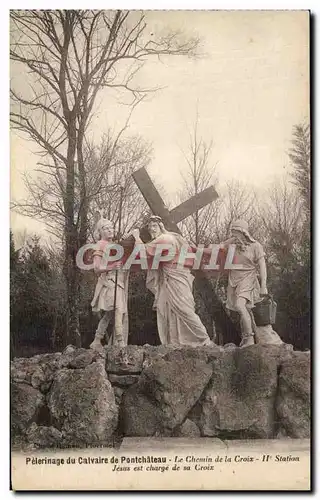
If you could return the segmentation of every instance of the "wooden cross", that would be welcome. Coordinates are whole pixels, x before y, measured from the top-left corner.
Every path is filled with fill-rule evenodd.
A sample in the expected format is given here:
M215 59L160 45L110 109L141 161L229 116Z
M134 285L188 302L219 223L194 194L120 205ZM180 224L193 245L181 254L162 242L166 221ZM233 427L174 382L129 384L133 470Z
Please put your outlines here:
M216 200L219 196L212 185L200 193L195 195L180 205L169 211L153 183L145 168L143 167L133 173L133 177L150 209L154 215L160 216L167 230L180 233L181 232L177 225L177 223L183 220L208 204Z
M153 214L161 217L165 227L170 231L181 233L177 223L183 220L194 213L217 199L218 194L212 185L200 193L195 195L180 205L169 211L153 183L145 168L143 167L133 173L133 177L137 185ZM220 326L220 330L224 331L227 327L230 334L228 340L235 342L239 336L236 327L227 314L210 281L206 276L204 271L200 270L194 272L197 281L203 292L203 296L207 310L210 312L216 323ZM223 343L221 338L219 343Z

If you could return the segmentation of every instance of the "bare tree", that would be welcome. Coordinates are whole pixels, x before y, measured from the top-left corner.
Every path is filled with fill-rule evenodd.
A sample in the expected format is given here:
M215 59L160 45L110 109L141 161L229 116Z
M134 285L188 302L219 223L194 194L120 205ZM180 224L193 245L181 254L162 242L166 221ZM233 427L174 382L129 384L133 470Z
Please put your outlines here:
M116 11L68 10L11 10L11 43L10 56L13 63L23 76L23 86L12 85L11 92L12 109L10 114L12 127L23 133L39 146L40 166L44 176L38 187L28 184L31 194L31 201L36 195L38 189L41 194L38 198L40 214L47 213L51 219L63 220L63 232L65 248L64 273L67 285L68 308L67 341L76 345L80 344L78 308L79 292L79 272L75 262L77 249L87 241L89 202L87 194L87 174L84 157L85 134L94 112L94 107L99 91L103 88L121 89L132 98L130 103L132 111L150 89L144 89L135 85L135 76L148 57L166 55L193 55L199 40L181 37L179 33L170 33L157 38L148 31L145 15L138 12ZM80 195L80 203L76 199L77 182ZM54 185L55 189L53 199L49 196ZM32 205L26 207L26 213L32 211Z
M262 230L261 235L262 242L267 252L267 259L269 263L276 266L279 276L286 267L290 255L298 257L303 237L303 231L304 219L303 214L304 210L303 203L296 190L291 186L288 178L284 177L275 181L267 190L264 199L255 204L256 208L257 219Z
M222 241L229 236L231 224L235 219L245 219L251 227L255 223L254 203L254 193L251 188L240 181L236 180L231 180L220 187L219 192L220 197L216 203L216 209L211 220L211 241Z
M304 342L307 342L310 317L310 243L308 231L306 231L306 219L305 200L296 188L290 181L290 175L281 179L277 179L257 206L257 217L260 224L262 235L262 241L266 254L268 274L268 288L275 296L278 303L278 326L285 340L298 345L305 338Z
M186 172L182 174L184 186L180 194L180 202L197 194L198 194L212 184L218 182L215 173L216 164L211 160L212 146L212 141L207 143L199 135L199 117L197 116L190 138L188 151L183 153L187 166ZM187 236L189 240L195 244L205 243L210 235L210 228L212 219L217 209L216 201L197 211L186 219L181 224L184 232Z
M96 213L99 212L112 221L118 238L121 238L132 230L141 218L147 207L131 174L137 169L145 167L149 164L152 151L151 146L138 136L124 138L118 142L116 149L112 147L112 142L109 135L103 137L99 145L90 145L86 150L86 163L88 171L88 178L90 186L91 202L89 209L90 232L91 236ZM121 234L118 234L120 206L120 197L122 197L122 209Z

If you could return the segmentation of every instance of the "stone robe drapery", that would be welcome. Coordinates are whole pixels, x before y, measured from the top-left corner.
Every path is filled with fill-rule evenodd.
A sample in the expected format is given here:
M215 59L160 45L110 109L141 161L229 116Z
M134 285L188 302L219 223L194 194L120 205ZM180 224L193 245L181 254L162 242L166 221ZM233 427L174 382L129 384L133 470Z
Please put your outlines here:
M179 251L183 242L182 238L174 233L165 233L149 243L145 245L147 254L150 258L154 256L157 244L166 244L173 245L175 250L175 258L170 262L163 262L157 270L148 270L146 286L155 295L154 307L157 312L157 323L160 340L162 344L168 344L198 346L210 344L211 342L206 330L199 317L195 312L195 304L192 289L194 279L189 268L177 268L177 263Z
M240 270L231 270L229 274L227 294L227 300L226 307L231 310L237 311L237 299L240 297L245 298L247 302L247 307L253 308L255 304L261 300L260 293L260 285L257 274L257 267L259 259L265 256L262 246L259 242L255 241L245 246L243 250L236 249L234 257L234 263L240 264L244 267Z
M112 311L115 307L123 316L123 337L126 344L128 343L129 324L128 311L128 294L129 272L127 271L111 269L116 265L115 261L110 263L108 263L108 271L99 276L95 289L94 296L91 303L92 311L95 312L101 312ZM111 243L105 240L101 240L97 243L97 247L93 255L95 261L99 266L103 261L103 257L107 246ZM116 283L117 281L116 304L115 301L115 289ZM109 340L110 345L112 342L112 335ZM116 273L118 273L117 280L116 277Z

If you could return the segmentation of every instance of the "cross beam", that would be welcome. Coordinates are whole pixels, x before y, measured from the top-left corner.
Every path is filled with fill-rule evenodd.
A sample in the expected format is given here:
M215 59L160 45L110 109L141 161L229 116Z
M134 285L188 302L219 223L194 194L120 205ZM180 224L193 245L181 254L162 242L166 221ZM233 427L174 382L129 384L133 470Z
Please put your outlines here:
M132 174L135 181L138 187L144 198L151 210L154 215L160 216L168 230L176 232L181 232L175 222L171 219L169 211L153 183L145 168L143 167L136 171Z
M199 210L208 204L214 201L219 197L213 186L210 186L201 192L193 196L183 203L176 207L170 211L170 216L174 222L179 222L183 220L195 212Z
M141 192L144 198L154 215L157 215L161 217L165 226L168 230L180 233L177 223L183 220L208 204L216 200L219 196L212 185L200 193L195 195L180 205L169 211L153 183L149 175L144 167L143 167L133 173L133 177Z

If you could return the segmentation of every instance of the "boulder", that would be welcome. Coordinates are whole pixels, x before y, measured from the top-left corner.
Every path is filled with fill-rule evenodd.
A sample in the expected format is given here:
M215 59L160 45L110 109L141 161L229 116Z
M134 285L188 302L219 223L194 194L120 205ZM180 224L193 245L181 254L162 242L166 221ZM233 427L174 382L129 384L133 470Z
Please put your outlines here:
M277 385L277 358L274 352L267 353L267 349L254 345L244 349L228 350L214 362L212 377L200 400L190 413L189 417L198 424L202 436L211 436L243 438L267 438L273 436L274 418L274 408Z
M34 422L28 429L26 434L29 442L40 448L49 448L53 447L56 448L61 446L62 440L62 434L59 430L52 426L39 426Z
M147 344L143 346L144 355L143 366L142 368L145 369L146 368L157 361L164 358L165 355L177 349L177 347L172 345L167 345L151 346Z
M34 364L43 363L52 365L57 363L61 357L61 353L59 352L55 352L53 353L47 353L36 355L31 358L27 358L29 362L32 358Z
M91 349L79 348L78 349L72 346L68 346L64 351L61 356L59 360L59 368L65 368L80 369L84 368L89 365L97 359L98 354L95 350Z
M196 423L191 420L187 418L179 427L175 429L174 433L174 437L200 437L200 431Z
M38 389L42 392L47 392L47 391L50 387L53 379L53 375L51 374L50 378L47 378L46 374L44 369L39 365L40 366L36 366L31 376L31 383L32 387Z
M12 361L10 367L10 378L12 382L20 383L24 383L31 384L31 378L33 373L36 368L36 364L28 364L24 362L26 358L19 358Z
M276 404L276 410L278 422L285 430L288 436L292 438L310 438L310 432L310 352L294 352L291 357L285 360L280 368L278 394Z
M64 443L70 445L78 446L100 444L110 444L111 438L117 426L118 413L113 390L102 365L95 362L83 369L68 369L64 368L58 371L48 396L48 405L54 425L62 432Z
M108 373L119 374L140 374L142 370L143 366L144 351L142 347L130 345L123 348L112 346L106 348L106 370Z
M156 436L160 434L160 430L162 427L162 415L161 408L156 405L155 401L144 394L136 387L140 384L135 384L128 388L123 394L120 409L120 431L126 436L139 436L143 437L148 436Z
M258 344L242 349L231 344L221 347L214 345L196 348L173 346L128 346L123 348L108 345L99 351L80 349L70 345L61 353L42 354L29 358L16 358L11 363L11 383L12 443L22 446L48 447L91 446L110 446L123 436L150 437L154 436L191 437L217 437L221 439L290 438L309 438L310 431L310 352L295 352L290 344Z
M27 384L12 382L11 387L11 430L13 436L25 433L27 429L32 423L37 421L40 412L45 403L44 397L40 391Z
M202 363L208 363L210 364L220 357L223 351L223 347L215 345L208 346L200 346L196 348L188 347L182 347L171 350L164 355L163 359L175 363L182 363L186 360L192 359L197 360Z
M174 351L144 369L138 382L129 388L123 396L122 405L124 432L126 436L151 436L156 434L169 435L177 425L181 424L189 411L200 397L212 374L212 366L195 354L184 357L183 353ZM142 422L148 425L146 431Z
M31 385L36 389L38 389L45 394L49 389L52 383L56 371L59 367L59 361L61 357L61 353L50 353L46 354L37 355L31 358L15 358L11 363L11 380L18 383L23 382Z
M109 372L108 378L112 385L114 385L120 387L127 387L135 383L139 380L139 375L130 374L124 375L118 375L110 373Z
M118 407L121 404L123 392L124 392L124 388L116 386L113 387L115 398L115 402Z
M16 358L11 362L10 367L10 371L11 381L19 383L19 382L26 383L31 385L31 380L34 372L38 370L39 366L39 360L35 361L34 357L32 358Z

